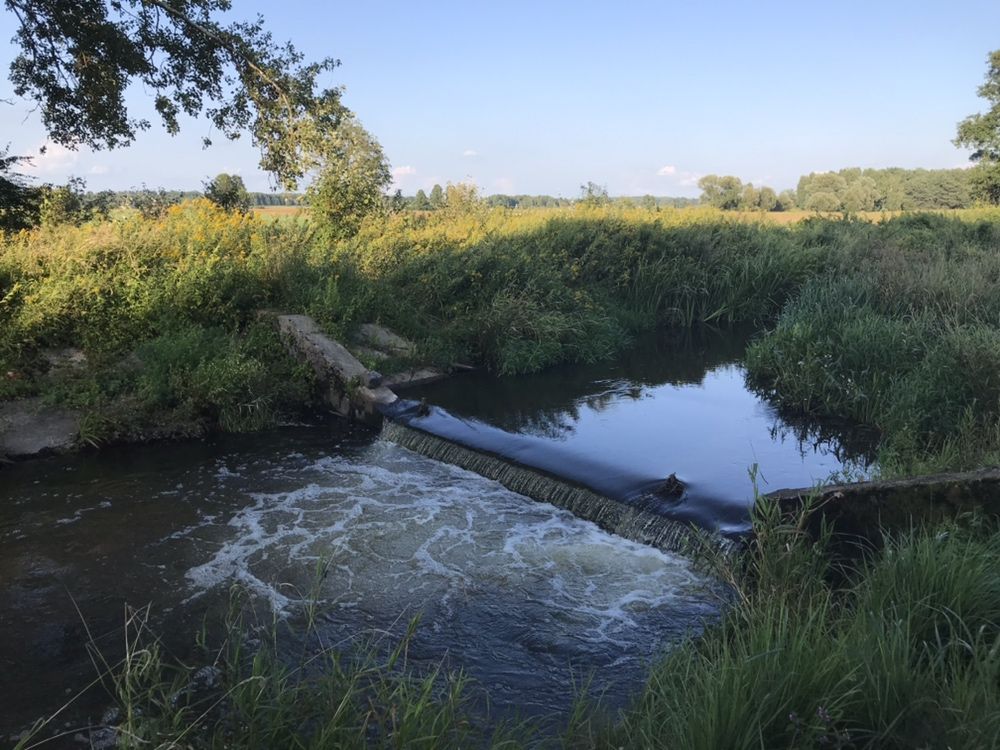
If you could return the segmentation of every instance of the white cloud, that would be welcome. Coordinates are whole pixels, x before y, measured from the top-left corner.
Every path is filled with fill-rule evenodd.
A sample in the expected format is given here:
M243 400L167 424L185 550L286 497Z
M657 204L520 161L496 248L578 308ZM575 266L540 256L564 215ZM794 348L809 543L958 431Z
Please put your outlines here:
M102 164L94 164L88 171L89 174L96 175L101 175L109 173L109 166Z
M687 187L696 186L701 177L700 173L682 172L681 177L679 181L679 185Z
M25 165L25 171L43 175L58 173L63 173L71 168L77 161L79 157L79 153L57 143L47 142L40 146L38 155L32 157L31 165Z
M675 166L671 165L665 165L658 170L657 173L658 176L672 176L676 174L677 170Z
M472 158L478 156L478 152L473 149L467 149L463 151L462 156L466 158Z
M417 171L415 167L407 165L397 167L392 170L393 177L397 179L409 176L416 175Z

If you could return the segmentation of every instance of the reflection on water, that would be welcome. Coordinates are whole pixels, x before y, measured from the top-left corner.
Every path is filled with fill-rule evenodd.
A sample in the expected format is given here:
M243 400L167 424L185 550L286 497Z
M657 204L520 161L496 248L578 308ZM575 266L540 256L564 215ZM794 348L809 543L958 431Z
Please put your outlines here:
M871 467L874 436L839 425L786 418L748 387L741 359L750 334L745 332L703 330L683 336L664 334L648 338L618 361L551 369L535 375L499 378L479 373L429 385L406 395L425 399L457 417L480 421L539 442L538 452L559 449L568 465L588 461L652 481L676 474L689 490L676 516L723 528L735 528L745 523L753 489L747 471L757 464L762 491L807 486L842 473L862 477Z
M94 676L85 648L86 627L112 658L120 646L124 604L152 604L169 647L181 655L205 616L220 611L232 583L241 582L278 610L294 618L303 591L310 590L318 560L331 565L320 591L325 615L320 624L326 642L348 642L386 630L401 635L410 616L422 616L410 657L416 665L461 668L486 689L499 713L564 711L572 698L571 684L595 670L595 687L619 705L636 688L654 655L716 614L716 597L685 560L610 535L551 506L530 501L478 476L422 457L362 433L344 433L325 427L294 429L205 443L126 448L95 455L40 460L3 469L0 490L0 685L0 731L7 735L54 708ZM86 714L99 715L109 698L98 693L80 705Z

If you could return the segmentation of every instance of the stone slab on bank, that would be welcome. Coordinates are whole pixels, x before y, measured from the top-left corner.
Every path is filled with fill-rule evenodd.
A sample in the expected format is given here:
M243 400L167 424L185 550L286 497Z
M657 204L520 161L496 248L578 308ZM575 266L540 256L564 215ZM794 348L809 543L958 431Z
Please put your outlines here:
M45 405L37 398L0 403L0 458L15 458L53 452L62 452L76 448L79 433L79 416L76 412Z
M967 472L944 473L908 478L823 486L816 488L788 489L770 493L764 497L777 501L783 511L794 513L810 502L815 511L807 523L809 532L818 533L821 520L831 524L838 535L852 536L878 544L883 530L906 530L918 524L940 522L965 514L974 513L1000 518L1000 468L984 468Z
M394 403L398 399L394 392L380 383L380 377L366 368L346 347L325 334L311 317L305 315L277 314L276 318L279 330L286 343L298 357L309 364L323 384L327 403L338 414L358 421L378 423L382 420L378 407Z

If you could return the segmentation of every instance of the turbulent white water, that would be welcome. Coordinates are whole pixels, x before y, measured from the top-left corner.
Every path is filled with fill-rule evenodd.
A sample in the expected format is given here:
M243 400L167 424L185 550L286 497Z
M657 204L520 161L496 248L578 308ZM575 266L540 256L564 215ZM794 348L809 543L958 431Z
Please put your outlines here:
M0 657L13 684L24 685L11 712L13 725L32 721L70 685L87 684L93 677L82 621L112 655L120 639L124 605L152 605L156 625L177 647L188 645L206 613L210 623L224 610L231 584L240 583L295 626L305 601L319 601L318 636L327 644L396 643L414 616L421 620L407 651L411 666L464 671L488 696L496 714L549 714L569 708L577 686L593 674L593 689L620 706L641 685L652 658L719 614L715 589L683 558L613 536L561 509L512 493L497 483L366 435L339 437L324 427L226 439L214 445L168 445L83 457L56 458L11 469L0 495L0 570L7 586L0 588Z
M368 448L363 456L287 457L271 480L288 487L264 492L248 492L248 504L224 522L215 519L187 532L216 547L207 560L187 571L187 577L198 590L213 590L229 581L242 581L283 610L312 592L317 568L328 564L330 571L317 591L329 611L376 626L400 617L423 612L427 626L439 632L447 629L449 621L470 615L469 608L501 603L517 610L499 615L528 622L533 615L578 641L626 645L650 613L684 609L705 596L705 583L686 560L610 535L556 507L531 501L477 475L427 459L381 441ZM220 466L219 481L238 482L246 477L226 466Z

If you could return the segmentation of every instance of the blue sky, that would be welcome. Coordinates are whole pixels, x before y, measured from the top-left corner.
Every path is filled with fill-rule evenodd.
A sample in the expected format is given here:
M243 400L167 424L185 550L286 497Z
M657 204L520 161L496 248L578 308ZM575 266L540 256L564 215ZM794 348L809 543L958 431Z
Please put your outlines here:
M439 183L474 180L483 191L574 196L588 179L606 186L612 194L697 195L696 178L707 173L731 174L780 189L794 186L800 174L852 166L953 167L966 164L966 154L951 145L957 120L985 107L975 92L985 73L987 52L1000 46L1000 2L939 2L688 2L574 3L552 2L265 2L234 0L236 17L262 13L278 39L291 39L309 57L335 56L343 62L330 81L346 87L345 101L382 143L404 193ZM204 121L185 123L181 135L172 138L158 128L143 134L132 148L109 154L50 148L33 169L40 180L59 182L78 174L94 189L147 185L195 189L220 170L240 173L251 189L267 189L269 179L256 168L257 154L247 140L201 149L201 137L212 133ZM10 141L13 153L30 153L45 141L45 134L27 102L0 106L0 146ZM0 8L0 65L5 71L15 51L7 42L15 29L11 15ZM142 90L131 97L137 113L150 109ZM11 86L0 79L0 98L9 98Z

